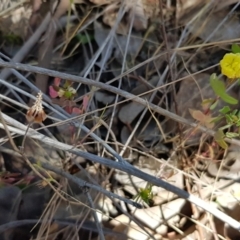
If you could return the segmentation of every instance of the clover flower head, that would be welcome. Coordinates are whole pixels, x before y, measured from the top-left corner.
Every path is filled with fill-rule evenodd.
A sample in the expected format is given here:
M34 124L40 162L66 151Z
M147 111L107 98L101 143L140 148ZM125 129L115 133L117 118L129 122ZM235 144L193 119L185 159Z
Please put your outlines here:
M222 74L226 76L231 79L233 79L240 78L240 53L226 53L223 58L220 62L221 70Z

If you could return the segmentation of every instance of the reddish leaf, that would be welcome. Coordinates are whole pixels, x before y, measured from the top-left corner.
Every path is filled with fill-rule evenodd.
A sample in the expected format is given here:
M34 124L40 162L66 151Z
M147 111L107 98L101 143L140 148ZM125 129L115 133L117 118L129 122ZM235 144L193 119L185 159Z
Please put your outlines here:
M64 109L67 113L71 114L72 112L72 107L70 106L65 106Z
M80 109L76 107L68 106L67 106L64 108L66 112L68 112L70 114L74 114L79 115L83 113L84 112Z
M214 124L212 121L213 119L210 114L205 114L199 110L197 110L189 109L189 111L193 118L197 120L202 124L206 126L208 128L213 128Z
M83 101L82 106L83 104L82 111L85 112L86 111L89 103L89 97L90 96L86 95L83 97Z
M204 122L206 115L204 115L204 113L199 110L197 110L189 109L190 114L191 114L194 119L200 121L200 122Z
M49 86L49 94L51 98L55 98L58 97L58 93L54 88L53 86Z
M55 78L54 79L54 84L55 86L59 86L61 81L61 79L57 77Z
M79 115L83 113L83 110L80 109L76 107L73 107L72 109L72 113L75 114L79 114Z

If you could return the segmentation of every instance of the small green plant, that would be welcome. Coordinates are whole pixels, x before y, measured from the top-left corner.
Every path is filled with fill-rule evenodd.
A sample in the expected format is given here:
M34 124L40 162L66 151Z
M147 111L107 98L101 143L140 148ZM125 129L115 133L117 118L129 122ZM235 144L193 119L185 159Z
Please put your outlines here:
M23 43L23 41L20 36L18 36L14 34L10 34L12 33L5 35L4 34L3 39L4 41L9 44L15 45L19 45Z
M234 105L238 104L238 100L230 96L226 91L226 87L223 81L219 80L216 74L212 74L210 78L210 84L213 90L217 96L219 100L219 98L223 100L225 102Z
M74 37L82 44L86 44L93 40L94 38L94 36L90 34L85 34L79 33Z
M53 98L59 97L64 99L67 100L73 100L76 94L76 90L72 87L72 82L68 81L69 80L65 81L65 82L62 87L60 87L61 79L57 78L54 79L54 83L53 85L49 87L50 95Z
M232 110L229 105L237 105L239 101L227 93L227 89L230 85L239 80L240 76L240 48L237 44L233 44L231 49L233 53L228 53L224 55L223 59L220 61L221 73L228 78L226 84L218 78L215 73L211 75L210 80L210 84L216 96L215 98L211 99L205 99L202 103L203 111L190 109L190 112L193 118L197 120L202 124L211 129L217 121L218 122L224 118L226 124L218 129L214 137L215 141L223 148L226 149L228 146L224 139L226 138L231 138L240 137L240 111L237 109ZM215 109L220 99L228 104L219 110L219 115L216 117L211 117L211 111Z
M66 111L71 114L73 113L76 114L81 114L85 112L87 108L89 101L89 97L90 96L86 95L83 97L82 105L81 107L77 106L74 100L76 98L77 94L77 93L76 89L72 87L73 84L74 83L68 80L64 81L65 82L61 84L61 82L64 82L59 78L55 78L54 81L53 86L52 84L49 88L49 93L50 97L54 99L58 98L60 104L63 104Z
M153 200L152 186L154 185L150 184L147 184L146 188L140 188L139 192L134 198L137 202L140 199L146 203L147 205L151 205Z

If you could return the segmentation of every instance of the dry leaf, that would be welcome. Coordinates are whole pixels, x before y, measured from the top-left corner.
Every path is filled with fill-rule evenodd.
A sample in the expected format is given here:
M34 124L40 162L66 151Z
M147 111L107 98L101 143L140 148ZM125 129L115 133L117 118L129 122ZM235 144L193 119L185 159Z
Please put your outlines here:
M132 17L134 17L133 22L133 27L137 30L144 30L147 28L148 24L148 20L155 17L159 12L159 0L124 0L123 5L124 3L124 8L127 12L125 20L128 20L126 21L121 21L118 26L117 33L126 34L128 33L129 27L132 20ZM111 27L115 25L119 10L119 7L116 5L109 5L109 6L105 11L104 15L103 16L103 22ZM106 4L108 2L112 2L114 1L100 0L90 0L94 3L100 5Z
M144 108L146 107L141 104L134 102L130 102L122 107L119 112L119 114L118 116L121 121L126 124L131 124L134 119L138 116L138 114L142 112ZM143 93L149 90L149 89L145 84L141 84L134 89L132 91L133 94L138 95ZM157 83L159 79L158 77L153 77L149 82L152 86L156 86ZM150 98L151 94L152 93L141 96L146 100Z
M131 18L133 14L134 15L134 19L133 26L134 26L136 30L143 30L147 28L148 20L153 17L157 15L159 11L159 0L136 0L128 1L130 0L125 0L125 5L128 10L129 8L129 22L131 22Z
M87 109L89 102L90 97L87 95L86 95L83 97L82 110L84 113Z
M107 46L103 49L102 54L105 58L105 59L109 59L111 57L113 49L115 49L114 54L115 59L121 64L122 64L123 58L123 54L126 50L126 45L128 41L127 40L128 36L116 35L112 42L111 41L111 45L107 44ZM108 29L104 28L102 24L96 21L94 23L94 37L99 47L100 47L105 43L106 37L110 32L110 29ZM138 33L132 32L135 33L131 35L127 51L128 56L131 57L135 56L137 54L142 42L141 35L142 34ZM97 63L100 67L102 64L102 62L104 58L102 56L102 59Z
M113 28L116 22L117 17L119 9L116 7L110 7L105 10L105 14L103 16L103 23ZM116 33L124 35L126 35L128 32L129 27L128 24L121 22L117 25Z
M218 31L215 31L217 24L215 23L221 23L222 20L228 15L229 11L230 10L224 10L213 14L209 14L207 17L205 13L201 16L189 26L189 31L194 35L199 37L205 41L207 40L211 42L219 41L238 38L240 37L240 29L239 20L237 16L233 15L227 19ZM212 34L211 38L208 37ZM213 31L215 33L212 35Z
M214 123L211 123L212 119L213 120L210 114L205 115L202 111L198 110L189 109L189 111L192 117L196 120L200 122L200 124L202 124L206 126L206 127L211 129L212 127L213 129Z
M94 96L97 101L101 102L106 105L110 104L114 101L115 97L115 96L108 93L106 92L99 91L95 92Z

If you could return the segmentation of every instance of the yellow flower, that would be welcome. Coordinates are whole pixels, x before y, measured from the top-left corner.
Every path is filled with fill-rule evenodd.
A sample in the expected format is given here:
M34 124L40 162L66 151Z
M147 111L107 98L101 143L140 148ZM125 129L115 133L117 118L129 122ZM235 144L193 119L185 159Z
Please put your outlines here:
M226 76L231 79L238 78L240 78L240 53L235 53L237 54L231 53L226 53L223 58L220 62L220 63L222 74Z

